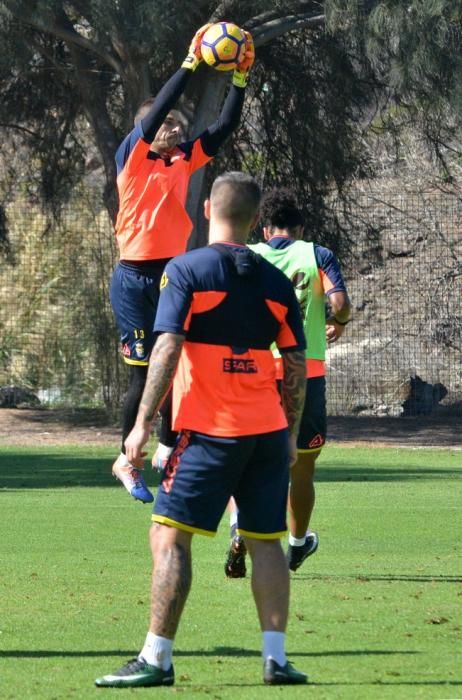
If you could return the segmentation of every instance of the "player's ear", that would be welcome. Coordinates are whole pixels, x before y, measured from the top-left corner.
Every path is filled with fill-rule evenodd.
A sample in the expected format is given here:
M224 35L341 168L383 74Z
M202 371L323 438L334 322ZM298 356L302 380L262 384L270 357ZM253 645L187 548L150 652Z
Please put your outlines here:
M210 212L211 206L210 199L206 199L204 202L204 215L207 220L210 220Z
M265 240L268 241L271 237L271 231L270 227L263 226L263 235Z

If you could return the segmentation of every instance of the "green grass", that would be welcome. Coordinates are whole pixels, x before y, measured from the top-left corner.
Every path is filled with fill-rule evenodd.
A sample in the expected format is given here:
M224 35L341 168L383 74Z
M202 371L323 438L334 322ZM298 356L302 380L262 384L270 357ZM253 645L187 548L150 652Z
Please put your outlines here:
M94 677L115 670L140 649L147 629L149 609L150 561L148 542L150 507L133 501L109 474L113 454L109 448L70 447L30 449L1 447L0 452L0 505L2 537L0 571L0 691L1 700L87 698L110 694L122 697L171 697L178 692L189 698L255 698L272 697L359 700L425 698L447 700L462 697L462 564L460 554L462 453L458 451L348 448L325 448L317 468L317 503L313 526L320 534L320 549L292 578L291 614L287 642L288 657L311 677L312 686L296 688L265 688L261 683L260 635L248 580L227 580L222 570L228 531L225 519L215 539L197 537L194 541L194 584L175 644L176 686L167 689L105 690L93 688Z

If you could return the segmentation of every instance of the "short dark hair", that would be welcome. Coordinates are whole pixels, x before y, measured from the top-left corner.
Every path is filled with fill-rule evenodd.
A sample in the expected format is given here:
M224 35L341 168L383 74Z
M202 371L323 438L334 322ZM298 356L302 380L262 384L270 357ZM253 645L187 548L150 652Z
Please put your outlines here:
M212 186L210 198L215 212L219 219L228 221L232 224L238 226L244 226L250 224L258 213L261 199L261 189L257 182L251 175L241 172L230 171L216 178Z
M275 227L281 229L291 229L297 226L303 226L304 222L304 217L297 203L296 197L290 189L283 187L271 189L265 193L262 200L261 215L261 219L263 226Z
M135 124L143 118L149 108L153 105L155 98L151 96L146 99L139 105L137 110L135 114L134 120Z
M170 110L178 112L181 117L183 135L187 137L189 127L189 123L192 115L192 109L188 103L180 98L177 105ZM134 123L137 124L147 113L149 109L155 102L155 97L151 96L147 98L139 105L134 118Z

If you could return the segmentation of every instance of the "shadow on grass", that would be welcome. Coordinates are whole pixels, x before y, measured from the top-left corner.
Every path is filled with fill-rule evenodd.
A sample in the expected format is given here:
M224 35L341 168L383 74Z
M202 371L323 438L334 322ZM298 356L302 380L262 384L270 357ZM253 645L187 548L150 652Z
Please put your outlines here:
M343 462L341 466L337 465L330 466L326 464L322 465L321 464L316 467L316 482L402 482L414 480L425 480L461 477L462 473L460 467L449 468L445 467L437 468L429 468L425 466L425 457L422 455L422 468L416 467L391 467L383 466L376 468L372 466L359 466L356 464L348 462ZM371 456L371 463L373 460L373 456Z
M423 575L413 574L408 575L402 574L363 574L337 575L310 573L303 574L297 573L295 580L324 581L324 582L335 581L355 581L358 583L364 583L377 581L423 583L427 582L436 583L462 583L462 575L435 575L427 574Z
M61 657L108 657L112 656L121 657L133 657L137 652L133 650L87 650L75 651L53 650L39 650L6 650L0 651L0 658L38 658ZM261 651L226 646L224 647L215 647L209 650L174 650L174 657L213 657L217 656L234 657L256 657L261 658ZM338 650L336 651L304 652L290 652L291 657L339 657L353 656L414 655L420 652L403 650Z
M369 686L378 687L382 686L386 687L411 686L427 686L431 687L436 686L462 686L462 680L438 680L424 681L420 680L408 681L403 680L389 681L378 680L367 682L350 682L346 681L334 682L311 682L310 680L309 686L323 687L342 687Z
M66 452L45 452L43 448L34 453L26 454L10 452L6 454L0 454L0 489L21 489L73 487L79 486L88 487L98 487L113 486L117 483L111 472L112 460L99 454L88 456ZM160 478L159 473L146 468L146 480L149 486L154 488L158 485Z
M95 487L114 486L115 482L111 474L112 456L103 456L99 453L91 454L91 448L83 446L81 452L64 448L48 451L41 447L26 453L20 451L16 452L0 453L0 489L49 488L82 486L87 487ZM376 469L371 466L360 467L349 462L340 465L318 465L315 478L319 482L396 482L423 479L437 479L450 478L461 475L460 469L440 468L424 468L412 467L393 468L385 466ZM149 486L156 487L159 482L159 474L146 468L146 479Z

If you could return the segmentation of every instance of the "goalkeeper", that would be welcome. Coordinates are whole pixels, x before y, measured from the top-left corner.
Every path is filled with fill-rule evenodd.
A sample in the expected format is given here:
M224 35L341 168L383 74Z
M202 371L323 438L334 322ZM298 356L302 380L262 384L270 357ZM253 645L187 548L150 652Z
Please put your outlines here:
M134 127L121 144L116 153L119 208L116 224L116 233L120 259L112 276L110 299L120 335L123 359L130 369L128 389L123 407L121 453L112 466L113 474L122 481L127 490L134 498L144 502L151 502L154 498L144 482L142 461L133 465L126 457L124 443L134 424L146 379L150 353L154 344L154 322L158 301L160 280L166 264L173 257L184 252L193 226L185 207L190 176L214 157L222 144L238 125L242 110L248 74L254 60L253 38L248 33L244 58L233 72L232 83L218 119L197 137L190 140L186 139L187 121L183 113L175 107L201 60L200 47L202 36L210 25L205 25L195 33L187 56L180 68L167 82L156 97L145 101L136 114ZM170 418L167 412L161 423L159 448L167 456L176 436L170 431Z

